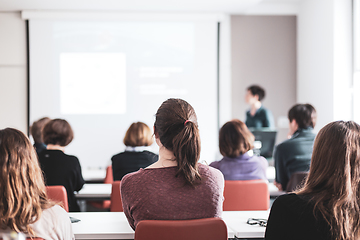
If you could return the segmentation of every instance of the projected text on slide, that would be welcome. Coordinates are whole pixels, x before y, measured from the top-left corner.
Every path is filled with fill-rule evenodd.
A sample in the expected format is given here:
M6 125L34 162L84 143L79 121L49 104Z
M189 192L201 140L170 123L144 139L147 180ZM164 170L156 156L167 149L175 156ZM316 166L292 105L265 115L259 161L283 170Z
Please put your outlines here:
M124 53L60 53L60 108L61 114L124 114L126 111L126 57Z

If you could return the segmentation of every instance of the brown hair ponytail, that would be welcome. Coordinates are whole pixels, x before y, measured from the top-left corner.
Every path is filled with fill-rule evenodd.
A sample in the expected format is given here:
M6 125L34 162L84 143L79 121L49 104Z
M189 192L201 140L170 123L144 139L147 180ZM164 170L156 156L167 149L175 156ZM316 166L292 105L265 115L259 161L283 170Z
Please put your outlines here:
M177 162L178 168L177 176L182 174L185 178L187 183L194 185L198 183L201 179L200 175L198 171L197 163L200 157L200 153L201 147L199 129L198 129L196 113L190 104L181 99L168 99L160 106L156 114L156 119L154 124L155 132L163 146L167 149L173 152Z

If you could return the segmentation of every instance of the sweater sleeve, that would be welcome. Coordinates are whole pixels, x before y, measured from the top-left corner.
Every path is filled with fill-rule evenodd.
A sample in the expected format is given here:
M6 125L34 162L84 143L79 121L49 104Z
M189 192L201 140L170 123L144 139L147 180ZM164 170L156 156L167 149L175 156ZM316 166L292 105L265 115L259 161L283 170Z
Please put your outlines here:
M129 199L132 193L131 192L131 188L129 188L129 183L128 179L129 175L125 176L124 176L121 182L120 189L121 193L121 197L123 209L124 213L126 216L130 226L135 230L135 221L131 214L130 207L131 200Z

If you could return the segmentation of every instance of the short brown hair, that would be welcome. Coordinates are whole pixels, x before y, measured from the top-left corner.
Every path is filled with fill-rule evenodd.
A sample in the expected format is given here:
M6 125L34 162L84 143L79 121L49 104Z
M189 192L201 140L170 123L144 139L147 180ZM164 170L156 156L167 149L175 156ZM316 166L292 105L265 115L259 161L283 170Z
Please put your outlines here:
M62 119L54 119L50 121L44 126L42 133L43 140L46 145L51 144L55 145L66 146L73 140L74 134L72 129L70 125L66 120Z
M141 122L136 122L131 124L127 131L123 140L124 144L127 146L133 146L131 147L140 146L150 146L153 142L153 138L152 133L149 127L145 123Z
M43 143L42 134L42 130L45 125L50 121L50 118L46 117L44 117L38 120L33 122L32 126L30 127L30 131L33 138L36 144L37 143Z
M253 149L253 143L255 138L253 134L249 130L245 124L245 123L237 119L228 122L223 125L220 130L219 137L219 146L221 154L224 156L233 158L243 154L252 149Z
M298 125L298 127L304 129L310 127L314 128L316 123L317 116L315 108L310 104L296 104L289 110L288 114L288 118L290 122L294 119Z

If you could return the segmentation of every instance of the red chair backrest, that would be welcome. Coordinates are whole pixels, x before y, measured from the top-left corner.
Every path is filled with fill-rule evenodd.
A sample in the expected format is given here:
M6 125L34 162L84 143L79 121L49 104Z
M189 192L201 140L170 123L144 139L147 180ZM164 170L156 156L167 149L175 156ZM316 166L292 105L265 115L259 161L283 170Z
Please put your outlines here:
M146 220L140 221L136 227L135 234L135 240L202 240L227 240L228 238L227 228L224 222L219 218L207 218L205 219L183 220Z
M120 185L120 181L114 181L112 184L111 200L110 211L113 212L123 212L122 202L121 200Z
M268 181L264 180L243 180L241 181L227 180L225 181L223 211L240 211L263 210L268 210L269 206L270 196L268 188Z
M60 186L46 186L47 195L49 199L55 201L55 202L59 202L61 203L63 208L68 212L69 212L68 202L67 193L65 188L66 187L58 185Z
M112 166L108 166L106 170L106 175L104 181L104 183L113 183L113 175Z

